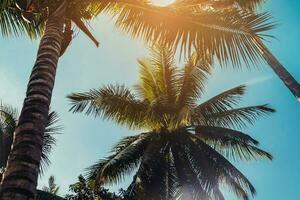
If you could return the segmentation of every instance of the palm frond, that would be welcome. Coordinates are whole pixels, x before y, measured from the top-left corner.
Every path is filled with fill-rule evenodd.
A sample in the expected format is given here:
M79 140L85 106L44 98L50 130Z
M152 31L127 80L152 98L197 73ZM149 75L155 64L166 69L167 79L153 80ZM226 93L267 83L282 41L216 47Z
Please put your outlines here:
M179 76L179 88L180 92L179 93L177 102L179 106L190 105L194 105L196 100L204 90L204 84L208 74L209 74L210 70L210 65L207 63L203 62L199 62L198 56L195 52L194 54L190 56L187 60L185 65L184 68Z
M37 27L23 19L21 12L16 9L14 0L5 0L0 3L0 31L2 35L6 37L12 35L16 36L27 35L29 38L34 39L42 35L44 29L43 24Z
M247 127L248 124L253 125L254 123L259 117L267 115L271 113L274 113L275 111L274 109L267 105L261 105L257 106L252 106L233 109L221 112L217 112L209 115L206 115L205 121L202 123L211 126L217 126L231 128L237 128L239 129Z
M157 80L157 85L162 93L162 94L159 95L166 95L168 99L168 101L173 103L175 102L177 85L176 72L174 60L174 54L171 49L169 49L161 45L157 45L151 48L151 60L152 68L153 66L155 72L155 76Z
M167 195L167 182L166 176L169 169L169 164L166 160L166 156L169 152L169 147L167 143L163 139L158 141L156 137L149 145L148 145L143 154L140 166L138 171L136 175L135 192L137 199L147 199L152 200L161 199L165 199Z
M147 134L142 134L135 136L125 138L118 143L113 149L112 155L108 156L106 159L102 159L97 163L87 169L87 175L90 180L95 180L99 183L117 183L123 179L126 174L129 173L137 167L140 161L142 155L145 150L146 146L151 138L151 133L145 133Z
M262 150L257 147L258 142L248 135L241 132L229 129L218 127L198 126L195 131L198 138L212 147L221 154L227 158L237 160L237 159L246 160L250 160L260 158L264 159L265 158L272 160L273 157L267 152Z
M60 134L62 129L62 126L58 125L59 121L59 117L57 113L54 111L53 111L49 113L47 122L43 138L42 154L42 158L40 168L40 173L43 174L46 168L50 165L51 161L50 162L49 156L51 153L53 149L53 148L56 144L56 140L55 135Z
M142 102L135 98L135 97L128 88L120 85L110 85L105 87L98 90L95 89L85 93L75 93L68 96L71 101L72 105L71 110L74 112L82 112L86 110L86 114L91 114L100 115L104 118L113 120L122 125L126 125L131 128L135 128L144 126L145 120L145 116L147 113L148 106Z
M179 144L177 140L176 140L172 142L172 148L171 146L172 154L174 157L174 161L176 169L177 175L178 173L179 190L179 195L180 193L179 199L209 199L209 194L202 184L200 179L198 179L198 175L199 171L196 170L191 162L190 158L187 153L187 150L185 146L185 143L180 142ZM182 137L180 137L176 139L182 139Z
M254 187L246 177L235 167L225 158L211 147L203 142L199 140L196 138L192 139L195 143L207 157L210 161L214 162L215 166L215 168L217 168L219 173L219 177L222 177L229 178L237 185L241 186L243 189L243 191L250 191L252 195L256 195L256 191ZM190 135L192 138L196 136Z
M239 102L245 91L245 86L243 85L239 85L241 86L238 86L223 92L220 94L202 103L193 110L193 114L192 119L196 124L199 119L201 121L205 116L211 114L219 112L223 112L234 108Z
M257 36L263 36L264 32L275 27L270 21L270 15L266 13L259 14L252 12L242 11L239 9L234 9L224 12L207 12L206 10L194 11L189 8L178 10L171 6L167 7L156 7L150 4L147 1L139 0L132 1L125 0L112 1L105 6L105 10L116 16L116 25L126 32L130 33L135 38L139 37L149 42L159 42L167 46L173 47L175 50L178 46L184 52L190 52L195 49L199 55L207 54L211 56L210 59L215 55L222 65L227 65L237 67L244 63L250 66L250 64L257 64L262 58L261 52L254 39Z
M172 6L178 9L186 8L186 7L195 9L198 7L205 8L208 10L217 10L217 11L229 9L237 9L237 8L241 9L245 9L251 11L253 11L259 6L266 1L264 0L223 0L219 1L207 0L177 0L176 2L172 4Z
M135 88L140 97L148 101L149 102L151 102L158 97L161 92L160 88L158 86L158 82L156 79L153 64L152 66L151 58L145 58L141 59L138 59L139 71L139 83Z
M229 176L225 177L224 176L223 180L225 184L225 186L239 198L242 198L244 200L249 200L249 194L248 196L247 192L240 183L235 180L231 177L227 177Z

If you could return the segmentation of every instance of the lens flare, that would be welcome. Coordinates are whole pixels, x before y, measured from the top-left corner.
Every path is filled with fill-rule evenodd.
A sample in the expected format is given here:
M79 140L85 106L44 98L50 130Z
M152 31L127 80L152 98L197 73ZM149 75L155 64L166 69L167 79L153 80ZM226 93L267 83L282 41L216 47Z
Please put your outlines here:
M177 0L151 0L152 4L157 6L161 6L162 7L167 6L172 3L176 1Z

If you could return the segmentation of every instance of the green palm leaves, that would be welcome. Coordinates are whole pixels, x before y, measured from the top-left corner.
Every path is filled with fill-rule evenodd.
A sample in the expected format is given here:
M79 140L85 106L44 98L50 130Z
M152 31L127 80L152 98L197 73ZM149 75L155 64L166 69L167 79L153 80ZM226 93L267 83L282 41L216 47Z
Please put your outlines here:
M254 187L244 175L226 159L242 160L263 159L272 159L272 155L258 148L258 141L243 132L235 130L254 123L260 117L275 111L267 105L263 105L244 107L237 107L245 91L245 86L239 86L228 90L206 101L198 103L205 89L205 81L209 75L211 62L205 59L200 62L196 54L192 54L187 60L183 68L174 67L173 52L168 48L157 46L152 50L151 57L138 60L140 71L139 83L135 87L134 92L124 86L118 85L111 85L84 93L75 93L67 97L71 100L73 112L83 112L112 120L119 124L135 129L145 129L149 132L124 138L113 149L110 156L101 160L89 168L88 172L89 177L99 183L117 183L123 180L124 176L138 169L131 184L126 193L128 199L171 199L175 198L188 199L224 199L220 187L224 185L241 198L248 199L250 193L254 195L255 191Z
M15 6L15 0L2 0L0 4L0 33L4 36L16 35L14 36L26 35L32 39L36 38L41 35L43 30L43 26L36 27L32 24L30 24L22 17L22 13L17 10Z

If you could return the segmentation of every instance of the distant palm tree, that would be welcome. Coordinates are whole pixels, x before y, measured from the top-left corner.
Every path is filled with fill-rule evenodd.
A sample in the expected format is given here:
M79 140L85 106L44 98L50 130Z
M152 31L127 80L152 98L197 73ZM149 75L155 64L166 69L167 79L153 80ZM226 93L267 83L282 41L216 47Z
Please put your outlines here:
M152 57L138 60L140 70L139 83L135 88L136 93L122 85L111 85L98 89L93 89L85 93L75 93L68 96L74 106L70 109L74 112L84 112L112 120L119 124L124 125L132 129L145 130L145 132L134 136L124 137L112 150L112 154L89 168L88 173L89 179L96 180L99 184L112 183L117 183L133 171L138 168L133 180L127 191L125 199L136 199L159 200L172 199L179 195L182 199L188 200L193 199L203 199L224 200L220 187L224 185L239 197L247 200L250 193L255 195L255 189L246 177L225 158L248 160L259 158L273 159L270 154L258 148L258 141L243 133L231 128L242 128L252 123L261 116L274 112L275 110L266 105L243 107L236 107L245 91L245 86L239 86L223 92L216 96L199 104L200 98L203 94L207 77L210 73L210 66L204 61L198 63L196 53L188 58L183 69L178 70L174 65L173 52L161 47L152 49Z
M17 35L26 34L32 39L42 35L36 61L29 81L22 111L19 120L15 141L22 141L18 143L13 142L13 146L23 144L13 149L15 157L8 160L5 176L1 182L2 200L12 199L21 200L33 198L37 181L41 150L41 144L50 104L55 80L57 65L59 58L65 51L72 39L72 23L78 27L98 46L98 42L89 31L83 22L89 21L101 13L105 12L114 16L116 26L129 33L135 38L139 37L148 42L155 42L159 41L175 49L181 48L183 53L188 53L195 48L200 57L212 62L215 56L223 65L228 64L239 66L243 63L251 63L258 64L261 58L265 59L293 93L296 97L300 97L300 87L296 80L292 77L262 43L263 33L272 28L274 24L268 23L269 15L255 12L257 5L261 4L264 0L223 0L219 1L211 0L179 0L173 4L166 7L156 7L147 0L57 0L51 1L37 0L2 0L0 4L0 30L3 35L8 36L13 34ZM31 141L23 137L23 131L32 134ZM26 154L27 159L21 159ZM16 166L23 166L21 170Z
M48 186L44 186L42 190L51 194L57 195L60 187L55 183L55 178L54 176L50 176L48 180Z
M3 172L6 166L10 151L13 140L13 135L17 125L17 116L18 118L17 110L10 106L2 105L0 107L0 173L1 175L0 180L1 182ZM51 163L48 157L52 149L56 142L56 140L54 137L55 134L59 134L61 127L57 125L58 120L58 116L56 112L51 112L48 117L48 121L46 127L45 133L43 139L42 155L42 159L40 169L40 173L42 173L46 167Z

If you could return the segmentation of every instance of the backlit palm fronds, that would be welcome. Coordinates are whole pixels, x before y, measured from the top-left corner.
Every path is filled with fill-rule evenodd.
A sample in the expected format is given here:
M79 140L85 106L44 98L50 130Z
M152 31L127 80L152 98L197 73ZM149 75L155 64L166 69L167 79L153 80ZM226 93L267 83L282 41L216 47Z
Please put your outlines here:
M188 58L186 63L181 73L178 77L179 87L180 92L179 93L177 102L179 106L194 106L196 99L200 97L201 93L204 91L205 81L207 77L208 74L209 76L210 68L211 66L206 63L199 62L198 58L197 60L198 55L195 53L189 57Z
M195 8L200 7L208 9L217 9L221 10L230 9L237 9L237 8L241 9L245 9L251 11L255 10L260 5L266 1L264 0L221 0L217 1L211 0L177 0L176 2L171 5L180 9L180 8L185 7Z
M174 52L170 49L166 49L168 48L158 45L156 47L151 48L151 54L152 52L150 63L151 61L151 67L154 71L154 75L157 81L157 86L158 86L161 93L160 95L166 95L168 99L168 102L174 103L176 98L177 86L176 72L174 60Z
M125 0L121 0L116 3L110 2L106 9L116 15L116 25L126 32L128 32L134 37L142 38L150 42L155 42L159 41L167 46L173 47L174 49L181 48L183 52L188 52L195 49L201 55L206 54L210 56L216 56L222 64L233 64L233 66L240 66L242 62L250 65L250 63L256 63L262 58L261 51L254 39L258 37L266 31L273 28L273 24L269 22L270 16L265 13L259 14L238 9L234 9L224 12L210 12L204 9L195 11L190 8L175 9L174 6L164 7L156 7L142 0L131 1Z

